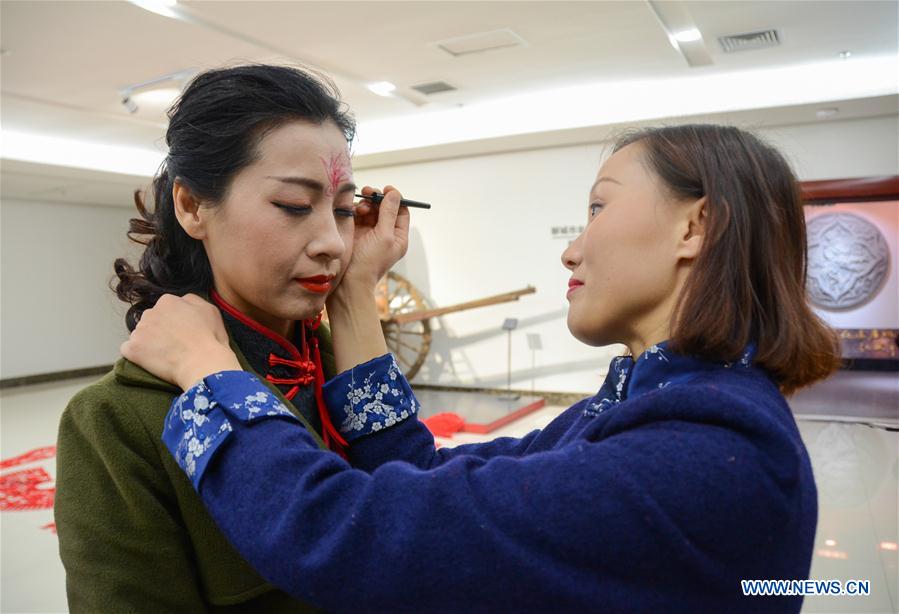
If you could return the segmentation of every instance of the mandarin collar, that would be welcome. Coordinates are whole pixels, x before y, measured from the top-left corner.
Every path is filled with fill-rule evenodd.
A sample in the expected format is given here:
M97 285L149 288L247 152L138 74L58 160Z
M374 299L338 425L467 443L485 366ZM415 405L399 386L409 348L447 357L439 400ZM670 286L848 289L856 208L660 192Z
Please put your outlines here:
M263 378L274 384L307 420L317 432L321 432L321 419L314 409L316 405L314 381L300 382L296 380L308 375L308 368L301 368L297 364L311 361L308 342L314 334L307 321L297 320L294 329L293 342L275 332L241 312L212 290L210 294L211 301L219 308L224 323L231 337L240 349L252 369Z
M669 340L652 346L642 353L636 360L630 356L623 356L612 359L606 378L598 392L586 405L585 414L593 417L623 402L640 396L648 392L686 381L699 373L725 368L749 368L755 356L756 349L754 344L749 344L742 353L740 359L734 362L714 361L694 356L677 353L669 348Z

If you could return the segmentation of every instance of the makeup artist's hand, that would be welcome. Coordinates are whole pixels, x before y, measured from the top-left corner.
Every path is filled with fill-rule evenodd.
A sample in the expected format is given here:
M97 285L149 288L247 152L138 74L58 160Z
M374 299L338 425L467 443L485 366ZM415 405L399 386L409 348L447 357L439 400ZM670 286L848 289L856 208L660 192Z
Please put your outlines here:
M344 284L360 284L363 288L373 290L379 281L395 263L405 255L408 245L410 215L407 207L400 207L401 193L392 186L386 186L383 190L384 198L379 205L372 205L368 200L362 200L356 207L354 244L352 258L336 291ZM373 187L367 186L362 189L362 194L367 196L376 191Z
M356 223L352 258L340 282L326 300L337 372L341 372L387 352L374 292L378 282L405 253L407 248L410 216L407 208L398 206L402 194L390 185L383 189L384 198L377 207L364 200L356 207ZM361 193L367 196L374 192L373 188L366 186Z
M186 390L208 375L220 371L242 369L229 344L228 336L219 311L216 307L196 295L188 294L182 297L166 294L161 297L153 308L144 311L135 329L120 348L123 356L161 379L173 383Z

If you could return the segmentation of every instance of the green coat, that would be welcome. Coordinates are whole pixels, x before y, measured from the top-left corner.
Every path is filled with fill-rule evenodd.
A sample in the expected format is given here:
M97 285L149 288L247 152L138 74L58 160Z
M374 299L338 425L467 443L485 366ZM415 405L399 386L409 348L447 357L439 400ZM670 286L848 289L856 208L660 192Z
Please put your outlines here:
M182 391L122 358L108 375L80 392L70 402L61 419L58 438L55 513L61 558L65 568L68 599L71 612L109 613L138 612L303 612L315 610L267 584L238 554L219 531L187 479L161 442L164 419L172 402ZM325 377L334 376L334 364L329 332L323 324L318 331ZM274 385L265 383L308 428L308 423ZM244 369L253 372L234 340L230 343Z

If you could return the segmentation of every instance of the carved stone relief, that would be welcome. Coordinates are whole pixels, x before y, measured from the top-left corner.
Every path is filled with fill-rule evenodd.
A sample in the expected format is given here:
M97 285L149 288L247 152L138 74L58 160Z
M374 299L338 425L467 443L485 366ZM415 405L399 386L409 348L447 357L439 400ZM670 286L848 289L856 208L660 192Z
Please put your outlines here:
M810 300L817 306L827 309L842 310L859 306L874 297L882 286L890 266L890 253L886 240L877 227L868 221L854 214L841 212L817 215L808 222L808 287Z

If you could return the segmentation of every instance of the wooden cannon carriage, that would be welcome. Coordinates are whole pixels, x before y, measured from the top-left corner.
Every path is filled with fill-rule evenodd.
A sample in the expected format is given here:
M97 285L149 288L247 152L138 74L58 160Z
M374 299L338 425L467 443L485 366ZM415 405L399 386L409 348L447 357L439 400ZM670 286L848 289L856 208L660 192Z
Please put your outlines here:
M521 296L534 293L536 289L532 287L440 308L429 308L420 292L405 277L390 271L379 284L376 291L376 298L379 314L387 345L397 360L407 378L411 380L425 362L431 341L430 318L437 317L451 313L518 300Z

